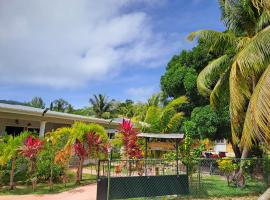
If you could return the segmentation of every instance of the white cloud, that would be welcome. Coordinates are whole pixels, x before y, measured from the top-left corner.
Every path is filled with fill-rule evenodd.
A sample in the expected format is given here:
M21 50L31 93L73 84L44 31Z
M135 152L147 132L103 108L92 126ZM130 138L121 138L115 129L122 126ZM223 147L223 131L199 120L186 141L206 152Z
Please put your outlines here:
M134 99L140 101L144 101L144 100L149 98L155 91L156 93L156 89L154 87L150 86L145 86L143 87L134 87L127 89L126 94L128 95L127 99L128 98Z
M155 66L163 62L173 48L161 33L155 33L152 29L151 19L147 14L139 11L128 11L126 8L139 1L131 0L100 0L96 1L88 0L30 0L26 1L16 0L0 1L0 83L27 84L35 84L62 88L84 86L88 81L102 80L111 76L117 75L121 69L129 64L136 65ZM147 3L153 5L158 0L140 0L139 3Z

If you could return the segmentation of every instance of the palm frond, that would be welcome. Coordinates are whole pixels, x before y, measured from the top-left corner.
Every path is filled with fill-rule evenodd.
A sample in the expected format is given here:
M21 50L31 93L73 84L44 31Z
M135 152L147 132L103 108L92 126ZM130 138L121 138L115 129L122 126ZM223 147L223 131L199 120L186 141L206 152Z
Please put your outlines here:
M237 52L242 51L240 50L244 50L242 49L248 45L248 44L252 39L253 38L247 37L239 37L239 40L237 46Z
M239 142L239 138L241 138L243 125L244 123L246 108L248 104L250 98L253 91L253 86L256 85L256 82L269 64L270 62L270 26L261 31L253 37L249 43L235 56L235 60L232 66L230 77L230 106L231 120L232 134L234 142Z
M240 34L240 35L244 34L253 35L255 32L255 28L257 13L253 8L253 6L250 0L224 0L223 2L221 1L222 16L221 18L222 20L225 24L227 28L238 35Z
M230 58L226 55L224 55L211 62L202 70L198 76L197 81L197 87L200 94L204 96L209 96L212 90L211 87L219 78L230 65Z
M185 113L182 112L178 113L174 114L174 115L170 120L167 125L166 129L163 131L167 133L170 132L176 132L181 125L181 123L184 118L184 114Z
M210 95L210 105L211 107L216 109L219 108L223 108L229 101L229 80L231 67L229 67L221 76Z
M255 35L252 39L243 50L238 53L235 58L235 62L244 78L250 78L250 74L254 75L257 77L261 75L270 61L270 26L269 26Z
M261 77L254 91L250 100L245 120L241 141L240 145L243 147L245 144L249 148L251 148L254 142L260 141L268 144L269 146L270 140L270 129L269 125L270 121L269 117L270 109L270 64Z
M240 140L242 132L242 126L244 122L245 116L245 111L249 98L251 94L247 93L250 92L249 88L247 87L248 83L243 77L241 73L240 74L239 66L235 62L232 66L230 73L229 83L230 95L230 109L231 125L232 139L234 143L234 144L238 144Z
M174 109L178 107L183 104L188 103L188 98L185 96L181 96L179 97L175 99L174 99L167 104L169 105L166 105L165 109L174 108Z
M267 15L270 15L270 1L268 0L252 0L253 5L257 8L257 10L261 12L265 11L269 14Z
M200 31L193 32L189 34L188 39L188 40L193 41L195 38L196 37L201 40L205 42L209 47L209 51L214 51L212 52L220 53L224 52L225 49L229 48L233 48L237 46L238 38L231 32L220 32L212 30L198 30Z
M268 12L264 10L261 14L257 22L256 27L256 31L258 32L265 28L265 27L269 26L270 22L270 16Z
M172 107L165 107L165 109L163 109L161 114L160 117L159 121L161 133L162 131L163 133L167 132L168 127L168 123L169 124L171 119L173 118L175 114L177 114L176 110Z
M155 106L150 106L147 110L144 122L149 124L152 126L149 129L154 132L158 131L160 127L160 121L158 120L160 120L159 116L160 118L161 109L159 107Z

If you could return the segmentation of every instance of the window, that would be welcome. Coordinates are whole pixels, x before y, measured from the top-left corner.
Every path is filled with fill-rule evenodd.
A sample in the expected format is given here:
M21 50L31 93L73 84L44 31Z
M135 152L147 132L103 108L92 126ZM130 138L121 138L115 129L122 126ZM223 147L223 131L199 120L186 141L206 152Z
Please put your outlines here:
M20 133L24 131L24 127L17 127L11 126L7 126L5 130L8 135L16 136L20 134Z

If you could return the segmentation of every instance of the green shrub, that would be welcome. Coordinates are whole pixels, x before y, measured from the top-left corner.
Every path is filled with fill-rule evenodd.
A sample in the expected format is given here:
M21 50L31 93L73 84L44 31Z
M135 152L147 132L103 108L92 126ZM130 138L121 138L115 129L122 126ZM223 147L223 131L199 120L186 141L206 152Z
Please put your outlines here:
M64 169L59 165L54 163L54 158L52 154L51 154L49 150L44 149L39 155L39 157L36 164L37 168L36 169L36 174L38 178L39 182L44 182L49 180L51 173L51 169L52 167L53 181L59 181L61 175L63 175L64 171Z
M17 182L27 182L28 178L28 169L27 171L28 166L28 162L25 158L21 157L19 157L16 161L16 163L14 175L14 181ZM2 166L1 168L1 172L0 177L1 175L0 181L1 179L1 184L6 185L10 184L9 183L10 178L11 162L8 162L6 166Z
M238 167L239 166L230 159L225 159L227 158L217 161L218 162L218 166L219 168L225 175L226 176L228 185L229 185L229 176L233 173L231 172L235 171Z

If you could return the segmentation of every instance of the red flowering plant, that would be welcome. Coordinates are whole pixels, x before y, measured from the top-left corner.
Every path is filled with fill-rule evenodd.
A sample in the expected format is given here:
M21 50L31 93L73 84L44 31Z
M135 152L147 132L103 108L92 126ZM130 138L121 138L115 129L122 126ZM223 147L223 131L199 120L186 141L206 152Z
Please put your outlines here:
M142 151L138 143L138 139L137 135L139 134L138 130L134 128L132 123L130 120L126 120L124 118L122 124L120 124L119 132L123 135L122 140L123 140L124 150L127 158L130 159L140 159L144 156L142 156Z
M22 155L30 160L30 174L32 174L34 172L35 168L35 162L38 154L42 149L45 143L45 142L41 140L38 138L34 138L31 136L29 136L24 143L24 145L20 148L20 152Z

